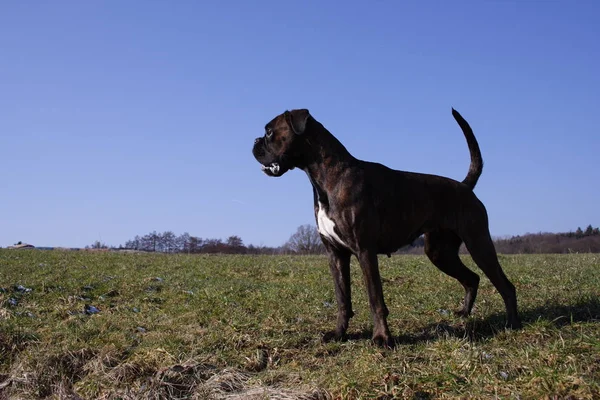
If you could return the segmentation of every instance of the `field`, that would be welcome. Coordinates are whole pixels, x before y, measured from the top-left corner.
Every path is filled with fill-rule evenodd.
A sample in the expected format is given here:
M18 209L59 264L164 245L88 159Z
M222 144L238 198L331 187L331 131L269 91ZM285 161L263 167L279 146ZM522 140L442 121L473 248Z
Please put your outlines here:
M600 254L500 256L503 267L517 288L524 327L522 331L504 331L504 308L500 297L487 279L483 278L472 318L461 320L450 312L459 306L464 291L457 282L438 271L424 256L397 256L380 258L385 298L390 311L389 324L397 343L393 350L384 350L370 344L371 323L365 290L358 265L353 259L352 274L355 316L351 322L348 341L324 343L321 337L335 326L336 304L325 256L232 256L138 254L21 250L0 250L0 398L143 399L191 398L265 399L512 398L600 398ZM466 256L466 264L481 273Z

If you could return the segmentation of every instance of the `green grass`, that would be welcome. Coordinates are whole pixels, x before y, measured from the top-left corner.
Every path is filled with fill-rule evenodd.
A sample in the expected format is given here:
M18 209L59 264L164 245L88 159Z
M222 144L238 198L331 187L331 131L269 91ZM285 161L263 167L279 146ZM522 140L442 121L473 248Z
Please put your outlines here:
M456 319L449 311L458 307L464 292L457 282L438 271L424 256L397 256L379 259L386 302L390 311L388 322L398 345L392 350L379 349L370 342L371 322L365 290L356 260L351 264L355 316L350 323L348 342L323 343L322 335L334 328L336 317L335 296L325 256L203 256L20 250L0 250L0 331L0 398L60 398L75 394L83 398L189 398L226 397L246 390L249 398L301 398L338 398L361 399L414 398L418 399L474 397L479 398L600 398L600 256L592 254L500 256L505 271L517 288L524 327L520 332L503 330L505 314L501 298L487 279L482 279L473 315L467 320ZM93 316L83 313L85 304L96 306L101 311ZM33 289L29 293L16 292L15 285ZM468 256L464 261L481 275Z

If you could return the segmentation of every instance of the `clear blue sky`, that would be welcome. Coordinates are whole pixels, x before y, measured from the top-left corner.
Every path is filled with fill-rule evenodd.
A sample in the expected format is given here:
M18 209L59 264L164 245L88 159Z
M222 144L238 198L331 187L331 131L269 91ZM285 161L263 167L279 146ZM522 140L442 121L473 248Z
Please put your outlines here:
M138 234L168 230L209 238L240 235L246 244L282 245L300 224L313 223L311 187L304 173L295 169L279 179L266 177L250 153L254 138L263 134L264 124L286 109L307 108L359 158L381 162L393 168L439 174L462 180L470 164L466 143L450 112L453 106L471 123L481 147L486 167L475 191L488 208L492 235L508 235L542 231L569 231L588 224L600 225L600 1L505 1L374 1L366 2L210 1L107 1L3 2L0 6L0 247L20 240L40 246L84 246L98 240L117 246Z

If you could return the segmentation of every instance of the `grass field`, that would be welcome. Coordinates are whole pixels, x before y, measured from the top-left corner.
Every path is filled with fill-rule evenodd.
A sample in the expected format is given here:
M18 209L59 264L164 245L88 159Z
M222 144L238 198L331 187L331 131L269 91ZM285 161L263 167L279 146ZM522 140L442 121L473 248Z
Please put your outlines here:
M450 311L458 307L463 295L462 286L433 267L424 256L398 256L380 259L386 301L390 311L389 324L397 346L392 350L380 349L370 343L371 323L365 290L356 260L352 265L355 316L351 322L348 342L323 343L322 335L335 327L336 305L325 256L202 256L21 250L0 250L0 398L158 399L163 398L313 399L328 398L368 399L409 398L422 399L445 398L600 398L600 254L500 256L503 267L517 288L524 327L522 331L504 331L504 308L500 297L487 279L483 277L473 316L467 320L456 319ZM478 272L469 258L464 262Z

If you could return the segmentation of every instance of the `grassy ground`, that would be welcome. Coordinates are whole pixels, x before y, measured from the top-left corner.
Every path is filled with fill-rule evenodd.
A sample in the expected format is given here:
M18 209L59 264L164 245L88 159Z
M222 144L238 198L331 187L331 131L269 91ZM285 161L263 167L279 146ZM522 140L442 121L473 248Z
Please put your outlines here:
M321 336L334 327L337 308L325 257L249 256L202 256L19 250L0 250L0 398L148 398L306 398L386 399L391 398L600 398L600 256L591 254L500 256L504 269L517 288L525 329L515 332L503 330L504 310L500 296L484 277L472 317L465 321L454 317L450 311L458 307L464 293L458 283L437 270L422 256L398 256L380 259L386 301L390 310L389 325L398 345L392 350L382 350L370 344L371 324L365 290L356 261L352 266L355 316L351 322L349 342L324 343ZM464 262L474 267L467 256Z

